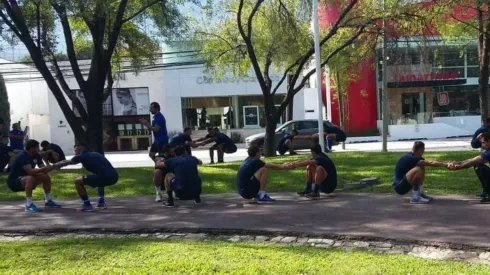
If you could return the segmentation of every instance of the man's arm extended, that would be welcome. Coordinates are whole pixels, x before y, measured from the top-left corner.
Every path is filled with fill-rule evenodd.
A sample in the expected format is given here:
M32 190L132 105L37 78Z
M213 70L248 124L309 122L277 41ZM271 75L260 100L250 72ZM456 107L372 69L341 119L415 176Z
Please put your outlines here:
M422 160L417 163L418 167L419 166L440 167L448 167L449 163L447 162L442 162L434 160Z
M478 156L471 159L466 160L452 166L452 169L457 170L465 169L479 165L485 163L485 160L480 156Z
M54 166L54 169L59 169L66 166L70 165L74 165L78 163L76 163L72 160L64 160L52 165L53 168Z
M30 164L26 164L28 165L23 166L24 170L26 171L28 175L35 176L42 173L48 173L53 170L53 166L44 166L40 168L32 168Z
M306 160L302 161L298 161L287 164L284 165L290 169L293 169L301 167L305 167L309 165L315 165L318 163L314 160Z
M278 170L289 170L292 168L290 168L284 164L282 165L273 164L269 163L265 163L265 166L264 167L269 169Z

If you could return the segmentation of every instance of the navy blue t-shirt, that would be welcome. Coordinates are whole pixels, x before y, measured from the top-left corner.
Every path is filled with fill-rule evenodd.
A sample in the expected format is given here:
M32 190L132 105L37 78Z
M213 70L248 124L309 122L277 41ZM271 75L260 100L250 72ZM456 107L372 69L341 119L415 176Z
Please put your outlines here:
M199 160L193 156L185 155L174 157L166 160L165 165L169 172L174 172L176 180L180 183L183 189L191 190L195 190L200 188L201 183L198 171Z
M218 144L222 144L222 143L226 146L230 145L234 145L234 142L226 135L222 133L218 133L216 136L216 139Z
M490 150L487 150L483 152L481 156L485 161L490 162Z
M156 126L156 125L160 126L160 130L157 132L153 132L154 142L160 144L167 144L168 142L168 135L166 126L166 122L165 118L161 112L159 112L153 116L152 125L152 126Z
M41 157L40 155L30 156L28 155L26 151L23 151L16 156L13 162L11 169L11 171L8 178L9 181L21 177L27 176L29 174L25 171L24 166L29 165L33 168L39 167L39 165L43 166L43 162Z
M477 137L478 135L486 132L490 130L490 129L484 126L483 126L476 130L472 138L471 144L472 148L477 149L481 148L482 146L481 141L477 139Z
M281 151L284 146L284 143L288 140L292 141L294 137L292 136L294 135L289 134L285 134L280 140L278 144L276 149L277 151Z
M417 165L420 161L424 160L424 158L416 156L411 152L409 153L408 153L404 156L400 158L398 162L396 163L395 170L393 178L393 182L395 183L403 179L408 172L412 169L417 166Z
M337 141L345 141L346 139L346 135L343 129L334 125L332 125L324 128L324 131L328 134L336 134L337 136Z
M337 183L337 173L336 168L334 163L327 155L323 154L321 154L311 159L316 161L317 165L318 165L324 168L328 175L327 176L327 180L329 183L333 183L333 182Z
M97 152L85 151L75 156L70 160L76 164L81 163L85 169L94 174L102 178L109 179L118 179L118 173L116 169L112 165L103 155Z
M10 146L15 149L19 150L23 150L24 148L24 139L10 138ZM9 130L9 135L23 136L24 134L24 132L20 130L11 130L10 132Z
M65 154L64 153L60 146L56 145L58 144L51 143L50 145L51 149L52 150L59 155L61 161L62 160L66 160Z
M186 142L192 142L192 140L190 136L183 133L181 133L175 136L170 140L169 145L174 146L181 146L185 145Z
M247 188L247 186L254 175L259 169L265 166L265 164L262 160L251 157L246 158L239 168L237 175L237 184L238 190L239 192Z

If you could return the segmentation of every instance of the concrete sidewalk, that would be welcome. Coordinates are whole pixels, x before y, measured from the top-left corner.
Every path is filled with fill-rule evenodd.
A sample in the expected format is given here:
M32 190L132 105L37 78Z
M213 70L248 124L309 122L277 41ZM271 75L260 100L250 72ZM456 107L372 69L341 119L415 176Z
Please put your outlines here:
M63 201L63 209L50 209L43 213L31 214L23 212L23 202L0 203L0 230L5 233L24 232L83 230L94 233L101 231L192 229L207 229L236 230L296 234L307 234L328 236L337 235L359 237L394 239L400 241L419 241L476 246L490 248L490 205L480 205L475 197L451 196L436 197L434 202L428 205L409 205L406 198L393 195L367 194L337 194L314 201L291 194L282 193L271 195L279 201L273 205L257 205L244 200L233 194L203 196L203 205L193 205L190 201L182 202L177 200L177 208L164 208L158 203L153 202L153 197L118 198L108 199L109 209L88 213L77 213L74 208L80 205L78 200Z

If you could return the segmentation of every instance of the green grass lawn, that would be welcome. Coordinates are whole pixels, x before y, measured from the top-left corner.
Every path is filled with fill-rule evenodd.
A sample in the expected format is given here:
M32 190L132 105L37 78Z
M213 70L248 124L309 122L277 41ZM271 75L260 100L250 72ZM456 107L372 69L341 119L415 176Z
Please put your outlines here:
M337 166L340 188L344 182L356 181L368 177L380 177L381 183L378 187L361 190L361 192L393 193L391 183L395 163L403 153L371 153L356 152L352 153L339 153L329 154ZM428 168L425 191L431 194L475 194L482 189L472 169L454 172L441 168ZM106 193L110 197L142 195L149 195L155 193L152 184L152 168L125 168L119 169L120 175L120 180L115 186L109 187ZM207 165L199 167L203 181L203 190L204 194L236 192L236 173L241 163L233 162L213 166ZM271 171L269 178L270 185L268 189L272 192L278 192L297 191L303 187L305 179L304 170L299 169L291 171ZM77 198L73 183L73 179L83 174L83 170L63 170L53 172L53 193L56 198ZM451 160L463 160L478 155L478 151L465 151L463 152L446 152L428 153L424 156L428 159ZM21 193L12 193L4 184L0 184L0 200L20 200L25 196ZM280 163L302 159L306 159L306 155L301 156L268 158L266 162ZM35 193L35 199L42 199L42 191L40 187ZM1 175L0 182L6 182L6 175ZM95 195L95 190L92 189L90 194Z
M490 274L490 267L459 262L426 260L404 255L386 255L367 252L348 252L332 249L243 243L176 241L164 241L140 238L98 238L94 239L78 238L22 242L0 242L0 274L151 274L316 274L384 274Z

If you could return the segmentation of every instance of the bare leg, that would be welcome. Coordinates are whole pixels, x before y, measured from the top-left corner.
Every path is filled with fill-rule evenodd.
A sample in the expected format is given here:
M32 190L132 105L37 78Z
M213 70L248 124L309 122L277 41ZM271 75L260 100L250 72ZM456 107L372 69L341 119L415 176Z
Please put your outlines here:
M266 190L268 182L268 169L264 167L261 167L254 175L254 177L258 179L260 184L260 188L258 193L257 195L259 200L256 202L261 203L274 203L275 201L276 200L270 198L266 193Z
M163 205L170 207L174 206L173 191L171 186L171 182L175 177L176 176L172 173L167 173L167 174L165 177L164 184L167 191L168 198L166 203Z
M286 140L284 144L285 147L289 149L288 150L291 156L292 155L297 154L293 149L293 145L291 140Z
M151 152L150 151L149 156L152 160L154 163L155 161L156 152Z
M419 191L420 187L422 186L425 179L425 168L423 167L417 166L409 171L406 175L407 180L410 185L412 185L414 191Z
M217 146L218 163L223 163L224 161L224 144L221 144Z
M26 205L30 205L32 202L32 193L36 185L36 179L32 176L25 176L21 178L21 183L24 189L25 189L26 199Z
M153 183L155 188L156 194L155 202L160 202L162 201L161 186L164 179L163 178L163 174L161 170L160 169L156 169L154 170L153 179Z

